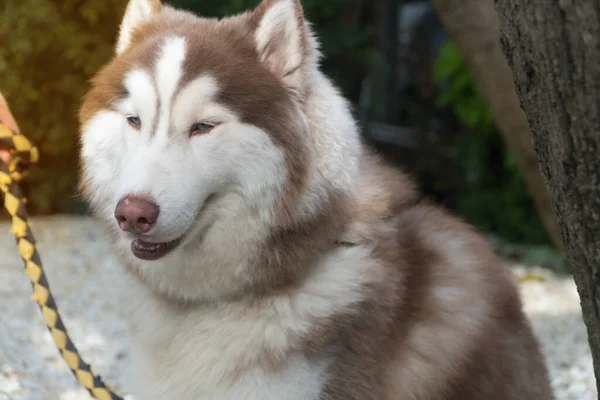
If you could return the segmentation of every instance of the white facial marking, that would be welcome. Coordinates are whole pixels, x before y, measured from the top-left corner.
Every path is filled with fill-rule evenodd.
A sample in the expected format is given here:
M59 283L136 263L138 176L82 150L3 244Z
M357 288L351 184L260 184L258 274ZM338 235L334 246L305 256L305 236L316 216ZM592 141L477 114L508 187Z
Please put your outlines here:
M202 76L187 84L178 94L174 101L172 122L176 130L181 131L189 130L191 126L187 122L197 123L211 121L215 123L220 122L232 121L237 119L234 113L223 106L210 103L216 97L219 91L218 85L215 79L209 75L202 75ZM204 106L198 107L199 103Z
M81 154L84 161L83 173L86 177L92 195L91 202L98 210L98 214L105 218L113 213L115 205L112 200L118 183L116 178L119 174L119 167L121 159L121 155L125 148L122 136L110 134L107 132L118 132L126 129L127 124L118 112L107 111L101 111L91 118L83 128L84 132Z
M169 141L171 113L171 101L174 95L182 75L182 64L185 58L186 49L184 39L180 37L167 37L164 41L156 68L153 85L151 76L143 70L134 70L125 80L125 84L130 94L129 99L124 102L125 106L137 111L141 120L142 128L139 134L132 132L125 136L130 155L124 159L123 170L128 172L122 175L115 201L119 201L124 196L131 194L142 194L154 197L158 195L153 187L156 177L163 175L161 157Z
M169 133L169 128L171 121L172 101L183 73L182 67L186 52L186 48L185 39L180 37L172 37L165 40L161 57L157 64L156 78L161 104L160 110L161 110L158 128L159 136L166 141Z
M121 103L118 107L123 114L135 116L139 117L143 122L142 129L145 130L151 128L153 120L155 116L158 99L152 83L152 77L146 71L137 69L130 72L125 79L124 85L130 94L129 98Z

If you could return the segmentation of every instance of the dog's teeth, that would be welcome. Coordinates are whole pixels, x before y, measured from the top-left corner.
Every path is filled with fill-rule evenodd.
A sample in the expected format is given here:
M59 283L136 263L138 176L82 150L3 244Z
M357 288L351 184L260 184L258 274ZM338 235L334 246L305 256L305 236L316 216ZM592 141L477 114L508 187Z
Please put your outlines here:
M143 251L147 251L149 252L158 250L160 246L159 244L143 244L138 242L135 244L138 249Z

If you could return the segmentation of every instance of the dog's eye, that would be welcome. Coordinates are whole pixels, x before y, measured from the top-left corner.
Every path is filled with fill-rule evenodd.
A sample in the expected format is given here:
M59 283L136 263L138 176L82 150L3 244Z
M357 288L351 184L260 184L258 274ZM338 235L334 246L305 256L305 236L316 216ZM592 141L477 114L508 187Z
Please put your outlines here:
M205 134L211 131L216 125L217 124L208 123L204 122L202 123L198 123L192 126L191 130L190 131L190 136Z
M139 117L131 116L126 119L131 127L137 130L139 129L141 125L141 121Z

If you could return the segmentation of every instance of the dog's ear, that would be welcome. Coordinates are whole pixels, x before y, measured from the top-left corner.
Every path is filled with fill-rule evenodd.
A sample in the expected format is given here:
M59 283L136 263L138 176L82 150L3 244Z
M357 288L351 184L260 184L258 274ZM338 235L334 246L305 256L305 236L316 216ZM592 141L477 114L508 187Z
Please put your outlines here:
M298 92L303 92L304 78L305 72L303 67L308 53L308 42L303 9L299 0L263 0L254 12L255 29L254 33L257 49L260 59L270 71L283 81L288 88Z
M121 54L130 44L133 31L145 22L146 22L156 13L160 12L162 8L162 4L160 0L130 0L127 6L124 17L120 26L119 35L115 49L117 54Z

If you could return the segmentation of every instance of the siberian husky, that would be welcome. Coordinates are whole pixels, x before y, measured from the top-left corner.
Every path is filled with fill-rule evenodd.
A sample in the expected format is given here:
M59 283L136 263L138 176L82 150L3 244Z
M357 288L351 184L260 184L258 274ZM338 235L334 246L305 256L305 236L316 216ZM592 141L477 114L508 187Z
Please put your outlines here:
M420 196L409 177L383 161L363 144L347 100L319 69L319 44L298 0L264 0L257 8L223 19L203 18L151 0L130 0L119 31L114 57L94 78L81 108L81 190L99 220L106 226L125 271L119 279L129 279L128 292L133 364L130 390L137 400L546 400L553 399L543 353L526 318L514 279L475 229Z

